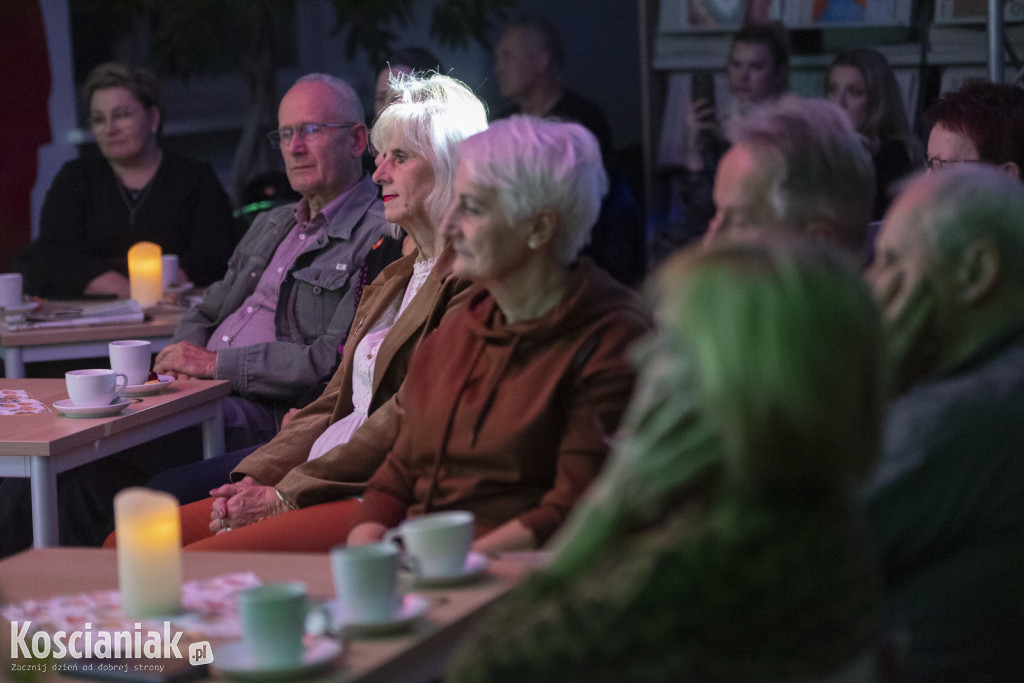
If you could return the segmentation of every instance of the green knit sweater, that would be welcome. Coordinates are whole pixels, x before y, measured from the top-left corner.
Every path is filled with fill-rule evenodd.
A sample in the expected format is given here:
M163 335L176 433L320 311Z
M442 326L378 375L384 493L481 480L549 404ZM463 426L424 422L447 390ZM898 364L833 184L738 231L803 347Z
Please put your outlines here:
M859 520L842 496L824 493L765 496L734 489L714 492L707 503L679 508L655 525L616 538L581 575L566 579L549 571L536 574L505 598L454 658L447 681L636 681L799 680L835 672L871 650L881 626L881 596L874 558Z

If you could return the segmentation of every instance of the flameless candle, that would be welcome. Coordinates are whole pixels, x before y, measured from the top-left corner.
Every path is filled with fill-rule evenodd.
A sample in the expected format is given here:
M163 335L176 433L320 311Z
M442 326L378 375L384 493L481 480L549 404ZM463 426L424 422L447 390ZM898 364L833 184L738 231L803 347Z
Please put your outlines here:
M159 245L145 241L134 244L128 251L128 262L131 298L136 300L143 308L154 306L162 299L163 290L162 281L162 251Z
M181 533L177 499L170 494L133 486L121 491L114 498L119 580L124 616L131 618L149 618L180 613L182 609Z

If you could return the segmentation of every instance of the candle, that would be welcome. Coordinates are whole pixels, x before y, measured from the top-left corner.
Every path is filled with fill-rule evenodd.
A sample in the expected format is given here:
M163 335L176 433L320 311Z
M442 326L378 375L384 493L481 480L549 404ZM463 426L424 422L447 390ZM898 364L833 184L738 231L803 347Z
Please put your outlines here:
M114 499L119 581L124 615L130 618L150 618L180 613L182 609L181 533L177 499L170 494L133 486L119 492Z
M162 251L159 245L145 241L134 244L128 251L128 262L131 298L136 300L143 308L154 306L162 299L163 290L162 281Z

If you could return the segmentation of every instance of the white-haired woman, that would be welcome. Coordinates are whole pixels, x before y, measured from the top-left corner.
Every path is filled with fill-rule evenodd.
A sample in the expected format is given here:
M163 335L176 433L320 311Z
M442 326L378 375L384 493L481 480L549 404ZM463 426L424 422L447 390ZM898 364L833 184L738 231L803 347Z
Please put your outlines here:
M443 324L417 349L397 401L404 409L399 437L385 461L371 479L348 541L353 544L373 542L403 519L431 511L468 510L476 516L476 551L489 552L540 547L555 531L604 464L609 436L616 428L632 390L635 373L625 354L631 343L649 329L649 319L637 296L579 255L596 220L607 184L597 140L583 126L517 116L498 122L460 145L454 200L443 228L456 253L454 271L476 282L467 305Z

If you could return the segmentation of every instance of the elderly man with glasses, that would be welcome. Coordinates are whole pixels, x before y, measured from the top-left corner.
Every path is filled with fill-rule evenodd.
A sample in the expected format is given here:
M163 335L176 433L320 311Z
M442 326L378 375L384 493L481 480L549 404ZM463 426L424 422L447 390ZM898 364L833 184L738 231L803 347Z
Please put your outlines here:
M298 202L259 215L232 256L225 278L208 289L201 303L190 310L177 329L172 343L157 355L154 371L181 377L230 379L234 393L224 408L229 450L269 440L276 431L283 411L294 405L302 393L330 376L342 337L351 325L361 286L376 274L360 272L372 249L388 232L376 186L362 171L361 158L366 148L368 133L359 97L347 83L327 75L313 74L300 78L285 95L279 107L279 129L268 134L272 144L281 150L290 184L303 198Z

